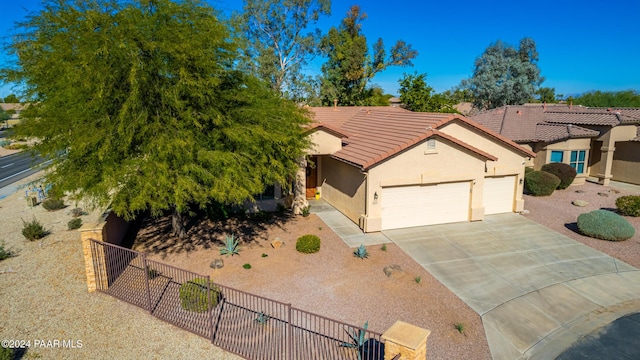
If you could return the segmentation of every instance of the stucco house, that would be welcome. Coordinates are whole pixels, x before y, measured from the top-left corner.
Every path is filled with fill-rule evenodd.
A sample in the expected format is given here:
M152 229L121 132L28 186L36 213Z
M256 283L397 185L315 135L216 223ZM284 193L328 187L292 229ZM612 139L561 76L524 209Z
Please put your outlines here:
M390 229L444 223L482 220L486 214L521 211L523 207L523 186L524 164L536 154L503 136L460 115L452 114L418 113L395 107L310 107L313 121L308 133L313 146L308 152L308 164L303 172L308 197L319 193L320 197L344 214L366 232L372 232Z
M567 163L576 169L577 175L574 185L584 183L587 177L595 177L601 185L608 185L611 179L640 185L640 109L626 108L613 109L599 108L591 108L561 104L555 105L531 104L529 105L506 106L486 111L471 117L471 119L531 150L538 155L526 165L539 169L545 164L555 162Z

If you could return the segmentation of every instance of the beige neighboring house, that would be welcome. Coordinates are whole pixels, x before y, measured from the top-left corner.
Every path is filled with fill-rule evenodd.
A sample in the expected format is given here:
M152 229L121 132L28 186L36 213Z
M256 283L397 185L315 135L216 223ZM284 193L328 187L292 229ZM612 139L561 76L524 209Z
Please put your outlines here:
M12 127L20 122L20 113L25 109L26 105L19 103L0 103L0 107L5 111L9 112L11 114L11 118L4 123L0 124L0 127Z
M308 197L319 196L344 214L366 232L435 224L484 220L484 215L521 211L524 205L523 194L524 164L536 155L503 136L460 115L454 114L418 113L395 107L310 107L314 121L308 133L314 146L308 151L309 163L304 174Z
M630 108L590 108L563 104L557 105L532 104L517 106L506 106L490 110L471 117L476 122L528 148L538 155L526 165L539 169L546 163L562 162L570 165L576 169L577 177L573 184L583 184L588 176L597 178L600 184L608 185L611 179L618 181L640 184L640 109Z

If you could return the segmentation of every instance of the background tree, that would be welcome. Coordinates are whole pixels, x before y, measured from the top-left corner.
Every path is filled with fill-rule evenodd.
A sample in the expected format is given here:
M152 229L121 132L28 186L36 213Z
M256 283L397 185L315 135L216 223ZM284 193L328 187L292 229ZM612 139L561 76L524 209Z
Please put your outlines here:
M405 74L403 78L399 80L400 87L399 91L400 95L400 99L404 107L409 110L419 112L429 112L456 113L457 111L454 107L456 103L443 94L433 94L433 88L428 85L426 81L427 73L417 74L413 75Z
M590 91L574 98L572 103L592 107L640 107L640 92L633 90L627 90L625 91L610 92L596 91Z
M299 128L308 120L295 104L281 99L262 82L233 69L236 58L236 47L229 39L229 31L210 7L194 1L146 0L115 2L108 0L77 2L54 0L46 2L44 9L21 25L22 34L16 38L10 48L18 60L14 67L3 69L0 74L4 81L23 84L26 100L33 104L23 112L24 123L16 128L16 135L39 139L34 150L54 159L45 180L53 185L53 192L91 200L94 205L110 205L115 213L129 220L144 210L158 216L171 209L175 236L185 236L183 215L192 205L203 207L212 200L222 203L239 203L263 191L265 186L277 182L286 183L297 169L296 160L302 155L307 143ZM68 151L66 157L55 157L62 150Z
M20 101L18 97L15 94L11 94L9 95L3 99L3 102L6 103L20 103Z
M7 120L11 118L11 116L8 112L1 108L0 109L0 122L2 122L2 125L0 125L0 128L8 128L8 124Z
M537 91L536 89L536 94L538 97L537 101L541 102L542 103L555 103L557 98L557 97L555 93L555 88L545 87L540 87Z
M455 104L466 102L474 102L473 94L470 89L466 88L462 88L458 86L453 88L442 93L447 99Z
M338 28L332 27L321 43L323 53L329 58L322 68L321 96L323 104L332 105L335 98L340 105L371 105L372 92L368 85L375 75L392 66L412 66L412 61L418 54L410 45L399 39L391 49L388 57L386 53L383 40L379 38L374 45L372 58L369 54L366 38L361 32L362 22L366 17L366 13L362 13L359 6L353 5Z
M319 29L308 32L307 28L318 21L321 15L330 15L331 0L245 0L244 11L240 18L242 31L246 37L246 59L250 69L261 78L268 82L274 91L284 94L287 98L295 98L303 96L308 90L309 79L301 74L301 69L318 53L321 34Z
M530 38L523 38L520 42L519 48L508 45L499 40L495 43L490 45L481 56L476 59L474 72L471 78L463 81L461 87L470 89L473 94L475 106L480 109L489 109L507 105L522 104L533 98L537 88L544 80L540 75L540 70L537 65L538 57L535 42Z

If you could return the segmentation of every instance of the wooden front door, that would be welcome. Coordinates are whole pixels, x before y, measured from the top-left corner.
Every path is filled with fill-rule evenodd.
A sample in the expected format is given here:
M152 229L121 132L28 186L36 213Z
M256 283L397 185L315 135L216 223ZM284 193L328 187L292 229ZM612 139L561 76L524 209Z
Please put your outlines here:
M317 184L317 156L312 156L307 160L306 175L306 198L314 198L315 196Z

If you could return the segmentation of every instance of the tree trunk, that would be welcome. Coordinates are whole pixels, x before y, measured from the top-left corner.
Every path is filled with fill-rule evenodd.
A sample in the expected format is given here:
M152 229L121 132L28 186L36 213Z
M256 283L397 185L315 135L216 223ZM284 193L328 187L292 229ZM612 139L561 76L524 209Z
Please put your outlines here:
M307 162L305 156L300 156L302 157L297 160L299 168L296 174L295 182L294 187L294 198L292 206L292 210L295 215L299 215L302 214L302 209L308 206L308 203L306 199L306 168Z
M172 235L178 237L182 240L186 235L186 230L183 219L182 215L176 206L172 206Z

